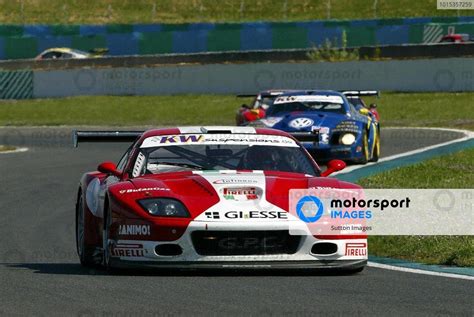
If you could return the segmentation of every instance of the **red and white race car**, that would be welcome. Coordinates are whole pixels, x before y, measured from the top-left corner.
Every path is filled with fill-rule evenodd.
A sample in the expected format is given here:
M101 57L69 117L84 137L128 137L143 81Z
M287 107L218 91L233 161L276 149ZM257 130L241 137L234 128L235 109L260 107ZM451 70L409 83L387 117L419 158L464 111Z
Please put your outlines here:
M361 271L367 263L367 237L296 235L289 234L289 223L305 226L305 222L289 213L289 189L332 188L361 189L356 185L324 177L345 167L344 162L335 160L329 163L324 173L296 139L282 131L249 127L183 127L151 130L144 132L106 132L74 131L75 142L130 141L131 145L117 165L111 162L100 163L97 171L84 174L79 185L76 207L76 244L81 264L86 266L101 264L108 267L227 268L244 268L341 269L353 272ZM359 252L347 253L347 248L358 245Z

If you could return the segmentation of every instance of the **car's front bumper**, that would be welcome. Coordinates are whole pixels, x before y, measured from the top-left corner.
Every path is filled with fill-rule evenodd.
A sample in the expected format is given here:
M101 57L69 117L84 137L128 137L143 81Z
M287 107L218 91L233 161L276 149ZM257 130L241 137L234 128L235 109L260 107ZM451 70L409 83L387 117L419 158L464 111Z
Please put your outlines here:
M319 239L310 234L296 236L300 238L291 250L283 248L281 253L270 254L266 253L252 254L241 254L203 253L206 249L199 248L192 236L195 232L222 232L229 238L236 232L249 232L248 237L252 237L252 233L264 230L270 236L275 232L280 232L289 228L288 222L265 222L249 224L245 222L237 223L194 221L188 227L186 231L179 239L172 241L126 240L111 241L115 249L111 261L112 265L120 266L130 266L180 268L255 268L260 268L319 269L324 268L331 269L340 268L349 270L363 267L367 260L367 242L366 238L348 239ZM173 245L182 251L173 255L162 255L156 249L165 245ZM302 222L295 222L302 229L298 232L303 232L308 227ZM330 251L322 251L319 247L323 244L330 245ZM236 249L243 246L236 240L232 240ZM249 238L248 244L254 246L255 238ZM275 240L258 241L258 246L262 243L268 243ZM358 248L357 252L352 252L353 247ZM220 239L217 234L211 238ZM221 242L225 242L227 238L223 237ZM160 230L158 226L151 230ZM219 242L217 246L223 246ZM223 248L231 247L228 245Z

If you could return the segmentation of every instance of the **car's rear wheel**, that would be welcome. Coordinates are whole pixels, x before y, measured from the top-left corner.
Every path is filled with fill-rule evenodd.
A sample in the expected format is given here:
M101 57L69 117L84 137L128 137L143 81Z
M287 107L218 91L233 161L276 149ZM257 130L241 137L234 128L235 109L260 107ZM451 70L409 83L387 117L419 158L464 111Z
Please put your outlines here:
M96 264L94 260L93 253L94 252L93 248L88 247L85 243L85 238L86 226L84 206L82 194L79 194L76 210L76 226L75 224L76 231L76 245L77 253L79 257L81 265L88 267L92 266Z

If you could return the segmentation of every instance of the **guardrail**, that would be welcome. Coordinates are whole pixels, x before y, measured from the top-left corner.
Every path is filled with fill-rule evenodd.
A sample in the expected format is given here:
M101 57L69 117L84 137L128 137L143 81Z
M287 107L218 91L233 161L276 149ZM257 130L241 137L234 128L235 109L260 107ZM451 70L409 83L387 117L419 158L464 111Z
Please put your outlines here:
M0 61L0 70L16 70L27 69L32 70L51 69L66 69L90 67L95 68L140 67L153 67L159 65L182 64L205 64L238 63L278 62L297 61L310 61L307 55L310 49L289 49L283 50L241 51L196 53L188 54L169 54L138 56L126 56L85 59L51 60L38 61L34 60L16 60ZM474 43L461 43L457 44L441 43L442 44L410 45L369 46L357 48L362 59L387 59L442 58L474 56ZM353 50L353 47L346 50Z

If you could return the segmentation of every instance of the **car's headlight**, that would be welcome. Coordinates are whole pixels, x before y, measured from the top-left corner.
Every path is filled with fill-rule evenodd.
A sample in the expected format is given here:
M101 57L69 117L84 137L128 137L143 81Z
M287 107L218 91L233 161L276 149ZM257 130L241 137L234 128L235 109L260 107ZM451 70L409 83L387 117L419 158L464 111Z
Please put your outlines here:
M177 200L168 198L151 198L147 199L143 199L138 201L138 202L146 211L152 215L156 216L171 217L190 217L189 213L186 208L182 203Z
M340 140L339 140L341 144L348 145L350 145L354 143L355 142L355 138L354 134L350 133L346 133L342 135L341 134Z

